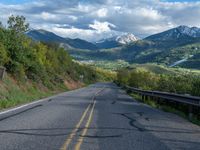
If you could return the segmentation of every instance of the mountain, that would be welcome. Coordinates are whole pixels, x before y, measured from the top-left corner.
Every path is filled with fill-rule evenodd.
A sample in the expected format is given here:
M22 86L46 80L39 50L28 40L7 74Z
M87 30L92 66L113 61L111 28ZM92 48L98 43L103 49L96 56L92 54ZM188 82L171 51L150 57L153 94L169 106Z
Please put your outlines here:
M150 62L157 63L162 63L171 66L173 66L173 64L180 64L184 63L184 64L191 59L191 56L194 56L200 53L199 45L200 41L200 28L184 26L183 25L172 29L156 34L150 36L132 44L122 49L121 52L120 56L129 61L133 63L146 63Z
M129 44L134 42L140 39L137 38L137 37L130 33L126 34L125 34L117 37L116 40L118 43L123 44Z
M29 36L36 40L55 42L55 41L64 45L64 47L72 47L76 49L69 49L69 53L77 60L95 60L112 61L123 60L130 63L153 63L164 64L170 66L178 66L190 68L199 68L200 64L200 29L196 27L178 26L178 27L156 34L150 36L143 39L137 39L133 34L127 34L116 37L105 39L95 43L91 43L80 39L75 39L63 38L58 36L53 33L42 30L38 30L34 31L28 33ZM83 49L89 49L87 50L81 50Z
M129 33L125 34L119 36L115 36L107 39L104 39L95 43L96 46L100 49L107 49L119 47L124 45L132 43L138 40L138 38L136 38L133 34Z
M38 41L49 42L58 42L62 43L60 42L65 42L65 39L51 32L49 32L45 30L40 29L38 30L31 30L26 33L28 36L34 40Z
M120 43L116 41L116 37L111 37L113 38L104 39L100 41L96 42L95 43L96 46L100 49L107 49L119 47L122 45Z
M123 46L124 45L132 43L138 40L133 34L130 34L130 33L119 36L117 36L99 41L94 43L88 42L88 41L77 38L78 39L64 38L59 36L51 32L45 30L39 29L41 30L30 30L30 31L26 33L29 37L37 41L50 42L55 42L60 44L65 47L69 48L84 49L90 50L107 49L114 48Z
M97 50L98 48L96 45L85 40L83 40L78 38L74 39L67 38L65 39L67 44L74 48L83 49L93 50Z
M85 58L91 60L101 60L105 61L106 60L113 61L122 60L126 61L130 63L153 63L164 64L170 66L183 66L189 68L197 68L200 64L200 38L199 34L200 29L196 27L179 26L179 27L168 30L164 32L149 36L149 37L129 43L130 44L119 45L122 47L118 47L114 49L101 50L93 52L81 52L78 54L82 56L81 60ZM108 42L114 41L116 42L117 37L107 40Z
M167 41L175 40L179 39L177 40L186 39L192 39L199 38L200 36L200 28L194 27L190 27L182 25L177 27L163 32L149 36L150 37L145 38L145 40L158 41Z
M41 29L39 30L31 30L25 34L29 35L28 36L34 40L38 41L47 42L53 42L64 45L69 48L70 47L80 49L96 50L99 48L96 45L87 41L80 39L77 38L77 39L64 38L57 35L51 32L45 30L41 30Z

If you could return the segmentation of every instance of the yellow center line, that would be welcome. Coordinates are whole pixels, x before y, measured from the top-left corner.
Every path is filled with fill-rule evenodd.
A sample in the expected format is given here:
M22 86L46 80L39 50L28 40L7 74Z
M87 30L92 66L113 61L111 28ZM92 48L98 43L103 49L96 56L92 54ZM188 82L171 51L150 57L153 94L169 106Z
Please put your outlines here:
M76 133L80 127L80 125L81 125L83 121L86 116L86 115L90 108L91 104L92 103L90 103L87 108L84 112L80 120L69 136L67 139L67 140L62 147L61 150L66 150L71 142L73 138L76 134Z
M101 92L105 89L104 88L102 89L97 92L93 98L93 105L89 115L89 117L87 121L84 129L81 135L80 134L80 138L78 140L77 144L75 146L75 150L80 150L81 144L83 143L84 137L85 136L87 132L93 117L93 114L96 103L95 96L98 96L100 93Z
M96 100L95 100L92 107L90 114L84 129L79 139L78 138L78 142L75 147L75 150L80 150L81 145L84 139L84 137L86 134L88 130L90 124L92 120L94 108L96 103Z
M93 103L90 103L86 109L81 117L80 121L78 123L72 131L68 138L67 138L66 142L65 142L60 150L67 150L67 149L69 146L72 140L76 134L81 125L85 118L87 114L90 109L91 108L91 109L88 120L87 121L86 125L81 135L81 136L78 141L80 141L76 144L75 149L78 150L79 150L84 138L83 138L86 134L89 126L92 119L92 117L94 109L96 103L95 96L99 95L99 94L104 88L102 89L95 93L95 94L92 99ZM92 108L90 107L92 106Z

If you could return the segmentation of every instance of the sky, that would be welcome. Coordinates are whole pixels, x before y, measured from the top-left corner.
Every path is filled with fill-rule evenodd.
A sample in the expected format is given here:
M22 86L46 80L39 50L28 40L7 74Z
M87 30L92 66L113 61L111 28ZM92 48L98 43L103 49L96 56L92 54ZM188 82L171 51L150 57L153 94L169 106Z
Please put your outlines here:
M181 25L193 26L200 27L200 0L0 0L0 20L5 26L7 20L10 15L22 15L26 17L32 29L42 29L50 31L64 37L79 38L91 41L97 41L102 39L127 33L131 33L140 38L143 38L152 34L158 33Z

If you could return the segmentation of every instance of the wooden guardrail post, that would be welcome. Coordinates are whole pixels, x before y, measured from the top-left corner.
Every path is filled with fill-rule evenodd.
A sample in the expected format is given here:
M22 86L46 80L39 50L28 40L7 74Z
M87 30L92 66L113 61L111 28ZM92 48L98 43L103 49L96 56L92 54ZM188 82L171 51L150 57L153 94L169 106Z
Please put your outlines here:
M191 105L189 105L189 120L192 120L193 116L193 106Z
M4 67L0 67L0 80L4 80L2 79L4 78L6 69Z
M146 97L142 94L141 94L143 102L144 102L145 98Z
M148 96L146 94L145 96L145 100L148 100Z
M142 102L146 101L145 100L145 97L142 93Z

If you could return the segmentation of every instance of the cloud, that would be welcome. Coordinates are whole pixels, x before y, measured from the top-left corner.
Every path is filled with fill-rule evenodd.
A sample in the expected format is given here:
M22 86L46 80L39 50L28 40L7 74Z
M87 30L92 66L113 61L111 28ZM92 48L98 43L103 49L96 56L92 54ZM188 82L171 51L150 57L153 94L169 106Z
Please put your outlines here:
M116 26L115 25L108 22L100 22L95 20L94 23L89 25L90 28L94 29L98 32L100 33L103 32L107 32L111 31L111 28L115 28Z
M52 31L62 36L76 38L84 38L88 40L97 40L126 32L130 32L140 37L143 37L166 30L179 25L198 26L199 28L200 22L199 18L200 16L200 2L179 2L159 0L89 0L75 0L71 1L61 0L52 1L46 0L37 0L33 2L25 1L22 3L6 3L0 2L0 20L4 23L6 23L6 19L10 14L19 15L24 15L30 23L32 28L43 28L47 30Z
M98 10L97 13L98 17L103 18L101 17L106 17L108 12L109 11L105 8L102 8Z
M94 41L100 40L106 37L111 37L116 36L122 34L122 32L114 31L110 30L108 31L104 31L103 33L98 31L98 30L85 29L81 29L73 27L64 28L56 27L49 28L47 27L46 29L64 37L67 35L69 36L67 37L74 38L78 38L85 39L89 41L96 42Z
M56 19L56 15L48 13L49 12L42 12L41 14L41 18L45 20L47 20Z

